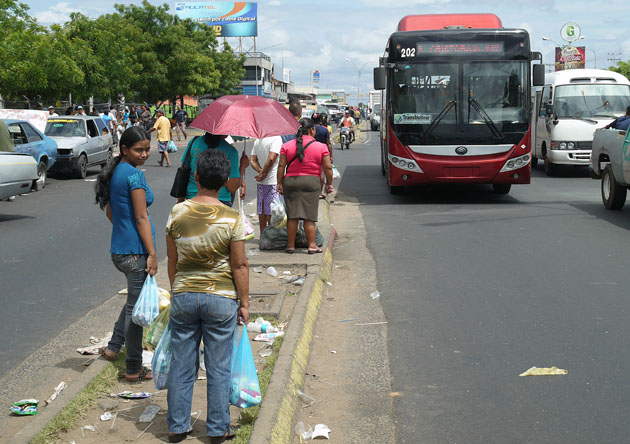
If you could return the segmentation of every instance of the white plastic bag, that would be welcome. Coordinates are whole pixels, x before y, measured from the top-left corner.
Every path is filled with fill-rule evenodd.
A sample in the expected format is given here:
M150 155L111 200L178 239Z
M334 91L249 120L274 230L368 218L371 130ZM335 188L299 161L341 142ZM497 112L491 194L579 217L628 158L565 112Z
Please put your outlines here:
M132 320L134 323L143 327L149 327L160 312L159 305L159 289L154 276L148 275L141 290L139 297L134 307L132 314Z
M245 235L245 240L249 240L255 238L255 231L254 227L249 219L245 214L243 209L242 202L240 195L237 194L238 205L241 218L243 222L244 229Z
M337 179L340 178L340 174L338 170L334 164L332 166L332 177L333 179Z
M276 195L270 206L271 208L271 225L277 229L281 229L286 225L287 221L287 217L286 210L284 202L284 197L280 194L276 194Z

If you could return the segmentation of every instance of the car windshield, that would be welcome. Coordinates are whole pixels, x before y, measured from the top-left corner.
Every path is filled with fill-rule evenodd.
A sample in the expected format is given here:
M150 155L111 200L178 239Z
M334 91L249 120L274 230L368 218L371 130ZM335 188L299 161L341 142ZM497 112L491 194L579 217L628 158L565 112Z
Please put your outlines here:
M613 118L624 114L628 105L630 104L630 85L594 84L575 84L571 85L561 85L556 88L554 100L554 113L561 118L583 118L602 117Z
M45 135L52 137L85 137L86 134L84 125L82 120L72 119L48 119L45 130Z

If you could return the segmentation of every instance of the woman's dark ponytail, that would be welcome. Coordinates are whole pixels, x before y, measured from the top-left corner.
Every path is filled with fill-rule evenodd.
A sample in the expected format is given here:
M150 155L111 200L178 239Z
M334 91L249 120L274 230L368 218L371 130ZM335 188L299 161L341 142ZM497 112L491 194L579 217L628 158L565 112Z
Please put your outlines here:
M308 118L303 118L298 122L302 125L298 130L296 136L296 156L301 163L304 157L304 153L305 149L303 143L303 135L309 133L310 129L314 128L314 123L312 119Z
M122 149L120 149L120 155L117 157L99 173L95 186L95 203L99 204L100 208L103 209L108 205L110 195L109 191L111 179L115 169L121 162L123 155ZM132 126L124 131L119 140L119 147L126 146L124 147L130 148L140 141L150 140L144 129L138 126Z
M301 126L297 131L296 138L296 156L300 162L302 162L304 157L303 135L303 131Z
M121 161L123 155L119 155L99 173L95 186L95 203L99 205L101 209L104 209L107 205L109 201L109 186L115 169Z

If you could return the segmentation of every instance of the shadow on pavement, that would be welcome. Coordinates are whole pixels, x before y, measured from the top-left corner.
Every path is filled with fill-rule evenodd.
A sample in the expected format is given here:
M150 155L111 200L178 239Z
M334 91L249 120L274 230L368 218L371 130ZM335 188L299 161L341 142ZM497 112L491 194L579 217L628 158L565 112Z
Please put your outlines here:
M354 197L363 205L404 205L427 204L443 204L447 205L458 204L512 204L520 201L508 195L496 194L490 185L484 184L455 184L429 185L414 187L407 187L400 195L393 195L388 192L385 178L380 174L380 166L374 165L367 165L363 166L346 166L338 187L339 193L335 200L343 202L345 194Z
M620 211L611 210L607 210L602 203L597 204L593 203L579 202L574 202L569 204L577 209L605 221L617 226L618 227L626 230L630 230L630 205L626 204L625 208ZM591 233L595 235L597 233Z
M2 207L0 207L0 223L18 220L27 219L34 219L34 217L30 216L19 215L15 215L1 214L2 212Z

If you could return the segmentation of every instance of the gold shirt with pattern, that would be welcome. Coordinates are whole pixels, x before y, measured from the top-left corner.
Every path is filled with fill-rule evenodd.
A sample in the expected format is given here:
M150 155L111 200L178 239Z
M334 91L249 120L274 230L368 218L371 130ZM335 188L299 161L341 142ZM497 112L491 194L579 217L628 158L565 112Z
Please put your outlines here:
M241 241L245 239L243 224L238 211L223 205L208 205L189 200L177 204L172 208L166 227L166 233L174 239L177 249L178 257L174 282L172 289L173 293L190 292L211 293L237 300L236 291L230 261L230 244L234 241Z

